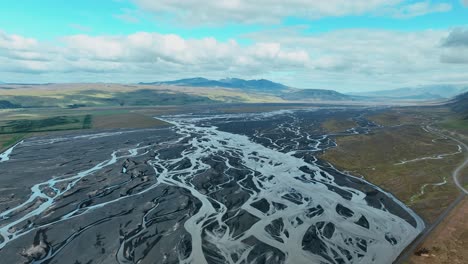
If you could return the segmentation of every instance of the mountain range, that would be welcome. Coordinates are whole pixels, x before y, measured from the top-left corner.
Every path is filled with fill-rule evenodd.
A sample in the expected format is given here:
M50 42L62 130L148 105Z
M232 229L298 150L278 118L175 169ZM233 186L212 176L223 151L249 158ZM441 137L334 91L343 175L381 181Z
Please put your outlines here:
M200 77L168 81L150 82L140 82L139 85L162 85L196 87L207 87L236 89L247 93L272 95L287 101L361 101L370 100L374 101L391 100L444 100L449 99L468 91L468 86L452 85L437 85L417 87L408 87L390 90L349 93L341 93L333 90L319 89L296 89L283 84L264 79L254 80L247 80L236 78L228 78L217 80L213 80ZM12 106L4 104L3 106L13 107Z
M446 85L436 85L416 87L408 87L389 90L351 93L345 94L333 90L317 89L296 89L283 84L264 79L254 80L247 80L236 78L228 78L217 80L212 80L200 77L167 81L143 83L138 83L141 85L165 85L195 87L213 87L238 89L249 92L271 94L280 97L285 100L292 100L296 101L311 100L342 101L367 100L375 100L377 101L390 99L393 100L442 100L452 98L464 92L468 92L468 86Z

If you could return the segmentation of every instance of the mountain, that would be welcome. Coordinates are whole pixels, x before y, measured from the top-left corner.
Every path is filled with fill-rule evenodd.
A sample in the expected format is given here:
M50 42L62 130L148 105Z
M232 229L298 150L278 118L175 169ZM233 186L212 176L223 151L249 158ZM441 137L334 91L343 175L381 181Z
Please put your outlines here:
M397 89L380 91L376 91L356 93L350 93L353 95L367 96L384 98L399 99L423 100L427 100L446 99L451 98L457 95L468 91L468 86L444 85L431 85L433 86L413 87L401 88Z
M468 92L462 94L457 96L449 102L449 106L456 112L465 115L468 120Z
M359 97L355 96L347 95L337 92L333 90L315 89L304 89L302 90L294 90L290 92L286 92L281 95L282 98L286 100L297 100L301 101L306 100L312 100L335 101L355 100Z
M262 92L274 93L278 93L289 88L289 87L282 84L263 79L257 80L246 80L235 78L229 78L218 80L212 80L204 78L199 77L193 78L183 79L171 81L158 82L144 83L138 83L141 85L170 85L179 86L202 87L211 87L234 88Z

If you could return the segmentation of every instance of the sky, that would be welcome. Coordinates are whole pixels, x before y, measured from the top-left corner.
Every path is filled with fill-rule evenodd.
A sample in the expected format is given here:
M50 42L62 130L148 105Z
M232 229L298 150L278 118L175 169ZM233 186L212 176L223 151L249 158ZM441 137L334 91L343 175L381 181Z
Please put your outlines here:
M0 82L25 83L101 82L126 83L160 81L194 77L217 79L232 77L247 79L268 79L298 88L331 89L343 92L353 92L433 85L468 85L468 0L319 0L137 0L87 0L73 1L51 0L17 0L0 2Z

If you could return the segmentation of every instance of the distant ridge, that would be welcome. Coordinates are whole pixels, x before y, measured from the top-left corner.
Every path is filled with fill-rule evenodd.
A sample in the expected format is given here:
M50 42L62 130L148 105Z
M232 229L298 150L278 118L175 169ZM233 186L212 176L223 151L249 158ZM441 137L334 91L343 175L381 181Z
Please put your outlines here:
M446 85L430 85L432 86L412 87L408 87L395 89L391 90L375 91L367 92L351 93L352 95L356 95L376 97L384 98L399 99L424 100L428 100L447 99L468 91L468 86Z
M144 82L138 83L141 85L172 85L179 86L202 87L211 87L234 88L267 92L278 92L289 89L289 87L282 84L273 82L269 80L264 79L254 80L247 80L235 78L228 78L217 80L212 80L200 77L183 79L171 81L155 82L144 83Z

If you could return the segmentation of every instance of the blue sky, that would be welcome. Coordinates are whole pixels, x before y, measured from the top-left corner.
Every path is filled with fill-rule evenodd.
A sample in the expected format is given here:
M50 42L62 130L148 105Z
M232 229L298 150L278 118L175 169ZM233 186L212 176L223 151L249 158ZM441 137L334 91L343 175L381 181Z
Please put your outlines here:
M95 82L99 81L130 82L160 80L197 76L213 78L231 77L250 78L267 78L300 88L328 88L343 91L356 91L398 87L443 84L468 85L468 77L462 73L468 71L468 45L453 47L443 44L449 36L464 39L468 22L468 1L385 0L363 1L330 0L319 2L295 0L259 0L254 3L244 0L234 1L230 4L212 0L171 1L167 0L102 0L98 1L18 0L0 4L0 82Z

